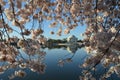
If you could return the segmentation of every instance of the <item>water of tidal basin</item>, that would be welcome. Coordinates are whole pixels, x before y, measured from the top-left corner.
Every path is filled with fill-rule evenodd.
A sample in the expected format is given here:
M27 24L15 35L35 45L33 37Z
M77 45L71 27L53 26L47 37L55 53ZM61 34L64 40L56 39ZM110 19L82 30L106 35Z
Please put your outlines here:
M28 74L25 77L21 78L17 77L12 80L79 80L79 77L82 73L81 74L82 70L80 67L80 65L84 62L85 58L89 56L84 49L85 48L80 48L73 52L75 53L72 53L71 51L64 48L56 48L52 49L44 48L46 49L42 49L46 52L46 54L44 62L46 65L45 73L41 74L40 73L32 72L29 68L28 70L27 68L23 70ZM12 72L13 74L14 69L10 69L10 70L5 71L5 73L0 75L0 80L9 80L8 77ZM63 66L62 67L58 65L58 61L62 59L65 60L67 58L72 58L72 62L65 62ZM97 72L100 74L103 74L102 71ZM98 70L100 67L101 66L98 66ZM120 80L116 78L115 80ZM108 80L112 80L110 79L105 79ZM102 70L101 68L100 70Z

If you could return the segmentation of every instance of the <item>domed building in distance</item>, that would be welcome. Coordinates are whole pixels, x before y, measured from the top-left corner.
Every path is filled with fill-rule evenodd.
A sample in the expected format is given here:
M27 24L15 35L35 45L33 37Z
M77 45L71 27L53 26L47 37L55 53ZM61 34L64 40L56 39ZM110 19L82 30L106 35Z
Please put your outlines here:
M77 42L78 38L73 35L72 35L67 38L67 42L70 44L77 44Z

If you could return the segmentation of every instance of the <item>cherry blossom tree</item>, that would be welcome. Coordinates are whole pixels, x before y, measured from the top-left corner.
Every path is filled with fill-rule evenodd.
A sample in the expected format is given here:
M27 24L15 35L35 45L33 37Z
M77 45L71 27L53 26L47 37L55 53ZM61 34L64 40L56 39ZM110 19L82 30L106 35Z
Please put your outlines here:
M118 54L120 50L120 1L118 0L0 0L0 40L1 38L0 45L0 60L4 60L9 62L12 63L16 62L15 58L20 52L17 48L9 44L12 42L14 42L18 39L17 45L26 53L30 55L36 53L40 53L38 54L45 55L40 51L40 47L39 42L45 40L40 37L44 31L42 28L43 26L43 22L47 20L52 22L49 25L49 27L54 28L56 28L56 26L60 26L59 27L58 31L50 31L50 34L54 35L57 34L58 36L62 36L62 34L70 34L71 30L73 30L77 27L79 27L82 25L86 24L87 27L85 32L83 33L84 39L84 44L87 52L90 53L96 53L97 55L87 59L85 63L84 62L83 67L89 66L89 64L94 64L90 67L92 68L94 67L102 61L103 65L109 64L112 62L119 62L120 60L120 55ZM119 74L118 69L119 64L117 64L109 70L115 71L118 75ZM11 34L17 34L16 37L12 37ZM33 24L30 26L26 25L28 24ZM29 35L30 39L27 39ZM38 24L37 26L34 24Z

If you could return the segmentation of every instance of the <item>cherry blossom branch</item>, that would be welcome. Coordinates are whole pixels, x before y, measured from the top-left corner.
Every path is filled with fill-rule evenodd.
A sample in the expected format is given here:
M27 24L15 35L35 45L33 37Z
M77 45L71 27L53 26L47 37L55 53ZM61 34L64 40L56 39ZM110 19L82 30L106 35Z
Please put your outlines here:
M10 38L8 33L6 27L4 19L2 12L3 12L2 9L1 3L0 5L0 14L2 17L3 26L8 37L8 40Z
M23 30L21 25L16 19L15 11L14 6L14 4L12 0L10 0L12 7L12 12L14 17L15 23L17 23L19 25L21 32L22 34L23 32ZM24 34L23 36L21 33L22 38L25 40Z
M98 65L101 61L101 60L107 53L111 47L113 43L117 37L119 33L120 29L120 25L119 28L116 33L113 37L115 38L111 40L110 43L109 45L108 43L108 48L104 49L106 50L101 53L103 53L99 58L97 62L89 69L84 73L86 74L87 73Z

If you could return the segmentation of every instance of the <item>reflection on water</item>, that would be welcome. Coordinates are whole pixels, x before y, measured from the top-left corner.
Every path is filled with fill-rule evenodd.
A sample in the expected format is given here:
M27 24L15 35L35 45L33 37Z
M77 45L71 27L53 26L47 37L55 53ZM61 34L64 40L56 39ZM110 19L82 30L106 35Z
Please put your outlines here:
M73 45L69 45L67 46L60 46L44 48L41 49L41 53L33 54L29 54L23 53L20 49L21 54L18 54L16 58L15 57L15 62L10 63L12 62L8 61L11 60L12 59L8 58L9 60L5 60L5 58L4 57L0 57L0 80L10 80L8 79L17 80L120 80L119 76L120 68L119 63L115 62L113 65L113 63L105 65L108 67L104 67L100 62L96 64L95 65L95 66L91 68L92 65L96 62L97 62L98 58L101 59L100 54L99 54L95 56L86 53L83 47L84 46ZM113 68L110 67L114 65L118 65L117 66ZM106 55L106 56L103 57L111 57L111 55ZM115 56L115 53L114 56L112 53L112 56L116 57ZM114 70L117 69L118 71ZM84 67L87 66L87 68Z
M68 46L67 47L67 51L69 51L71 53L75 53L76 52L78 48L77 45L70 45Z

